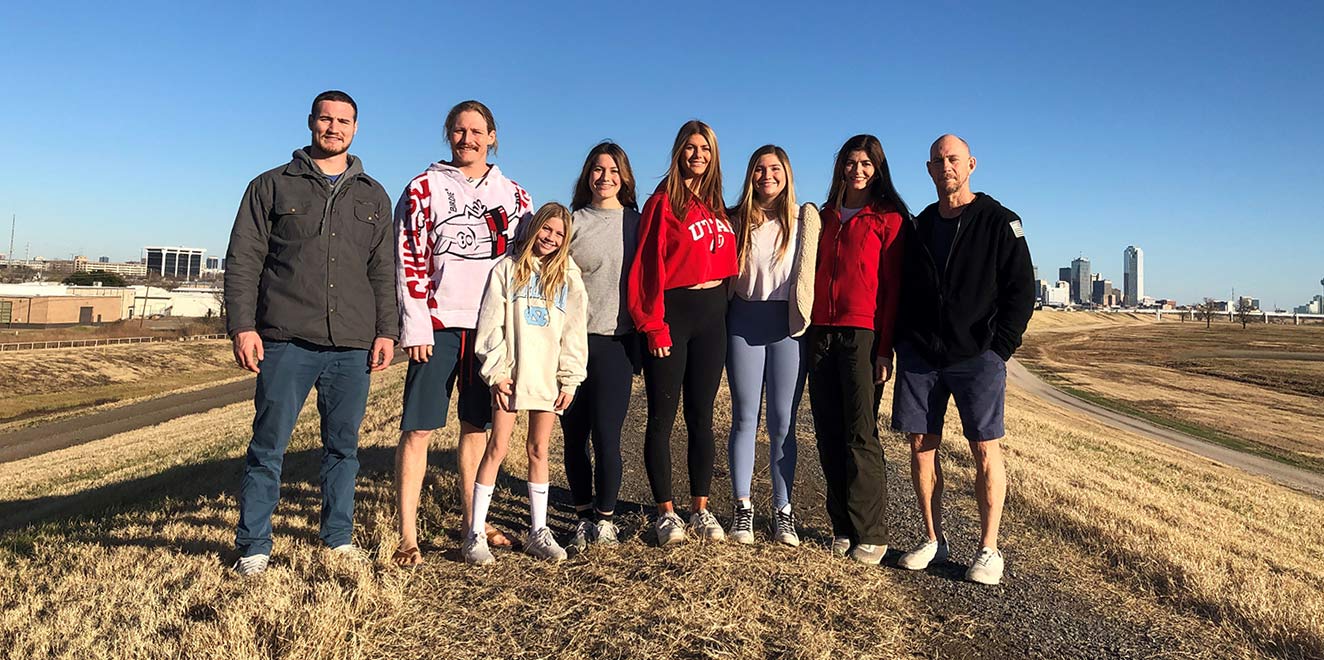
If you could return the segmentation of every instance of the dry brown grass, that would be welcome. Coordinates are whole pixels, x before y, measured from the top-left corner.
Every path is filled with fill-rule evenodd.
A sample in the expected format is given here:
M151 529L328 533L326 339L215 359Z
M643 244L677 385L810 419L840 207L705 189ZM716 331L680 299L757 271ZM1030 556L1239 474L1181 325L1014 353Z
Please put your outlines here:
M0 422L177 391L198 383L210 384L243 375L233 364L229 342L211 340L110 346L104 347L24 351L0 353L0 373L4 374L4 396L0 398Z
M894 657L901 653L907 630L900 599L887 572L829 559L826 549L689 545L663 553L639 537L645 521L635 513L621 521L628 540L618 551L598 552L557 567L506 552L492 569L474 570L457 561L456 543L443 532L458 525L454 470L435 466L429 472L421 518L422 536L435 539L425 566L408 573L386 566L395 542L390 471L403 369L397 366L375 384L364 426L355 542L376 554L369 568L339 563L316 548L318 424L311 400L290 444L282 503L273 521L276 532L273 568L256 580L239 580L226 570L236 517L234 497L252 406L240 404L75 448L0 466L0 516L113 507L91 518L59 518L0 535L0 636L15 657L558 657L574 658L651 657L793 658ZM500 483L492 517L522 530L528 506L518 481ZM523 459L513 450L507 471L522 475ZM434 449L448 447L450 434L439 434ZM569 526L568 512L556 511L560 529Z
M1018 359L1031 367L1054 374L1059 384L1109 399L1158 418L1193 424L1265 449L1266 453L1318 469L1324 468L1324 384L1324 326L1254 325L1243 330L1239 324L1216 323L1207 331L1202 323L1142 320L1101 325L1116 314L1037 313ZM1292 355L1317 356L1319 360L1283 359Z

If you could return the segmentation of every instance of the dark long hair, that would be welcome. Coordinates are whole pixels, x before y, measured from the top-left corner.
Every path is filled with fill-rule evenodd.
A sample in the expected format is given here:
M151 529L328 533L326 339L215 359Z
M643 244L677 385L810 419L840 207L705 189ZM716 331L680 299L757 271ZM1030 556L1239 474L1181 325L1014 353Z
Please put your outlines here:
M590 189L589 176L595 160L600 155L609 155L615 162L620 174L620 187L616 196L623 207L637 211L636 185L631 166L625 151L614 142L604 141L595 146L588 154L585 160L579 177L575 185L572 197L571 210L577 211L590 205L594 197Z
M837 152L835 164L825 205L832 205L840 210L845 191L844 168L849 154L854 151L864 151L875 166L875 174L867 189L869 201L872 205L884 201L889 202L903 218L911 217L908 207L897 191L893 183L885 153L880 142L874 135L861 134L849 138Z

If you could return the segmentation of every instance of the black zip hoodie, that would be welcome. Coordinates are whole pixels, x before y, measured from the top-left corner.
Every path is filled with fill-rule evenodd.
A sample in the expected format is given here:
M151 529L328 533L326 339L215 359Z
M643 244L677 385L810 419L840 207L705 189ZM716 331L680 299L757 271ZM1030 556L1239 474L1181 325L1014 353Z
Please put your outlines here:
M1032 314L1035 299L1032 262L1019 217L985 193L976 193L975 199L962 210L943 275L919 231L920 224L937 221L939 214L936 201L905 225L906 236L896 334L897 343L909 342L930 364L940 368L978 355L989 348L1006 361L1020 345L1023 333Z

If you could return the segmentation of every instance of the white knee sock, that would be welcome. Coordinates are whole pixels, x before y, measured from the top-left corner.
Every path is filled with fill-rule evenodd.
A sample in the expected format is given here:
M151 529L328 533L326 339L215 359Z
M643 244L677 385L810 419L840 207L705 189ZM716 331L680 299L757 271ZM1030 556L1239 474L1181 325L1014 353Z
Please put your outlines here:
M531 519L531 530L536 531L546 526L546 518L548 499L549 483L536 484L529 481L528 486L530 503Z
M473 497L473 507L470 532L474 535L481 537L485 535L485 528L487 516L494 490L494 485L485 485L475 482Z

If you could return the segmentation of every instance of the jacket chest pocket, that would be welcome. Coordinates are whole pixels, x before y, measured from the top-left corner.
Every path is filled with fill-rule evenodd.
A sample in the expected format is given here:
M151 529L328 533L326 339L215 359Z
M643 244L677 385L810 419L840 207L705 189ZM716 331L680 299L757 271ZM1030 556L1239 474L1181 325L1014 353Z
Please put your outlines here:
M348 229L357 244L366 248L371 246L379 226L387 220L379 211L377 205L366 201L355 200L353 206L353 216Z
M272 213L271 232L273 236L286 241L295 241L302 240L316 236L319 232L321 221L321 209L315 207L305 200L291 200L277 198Z

